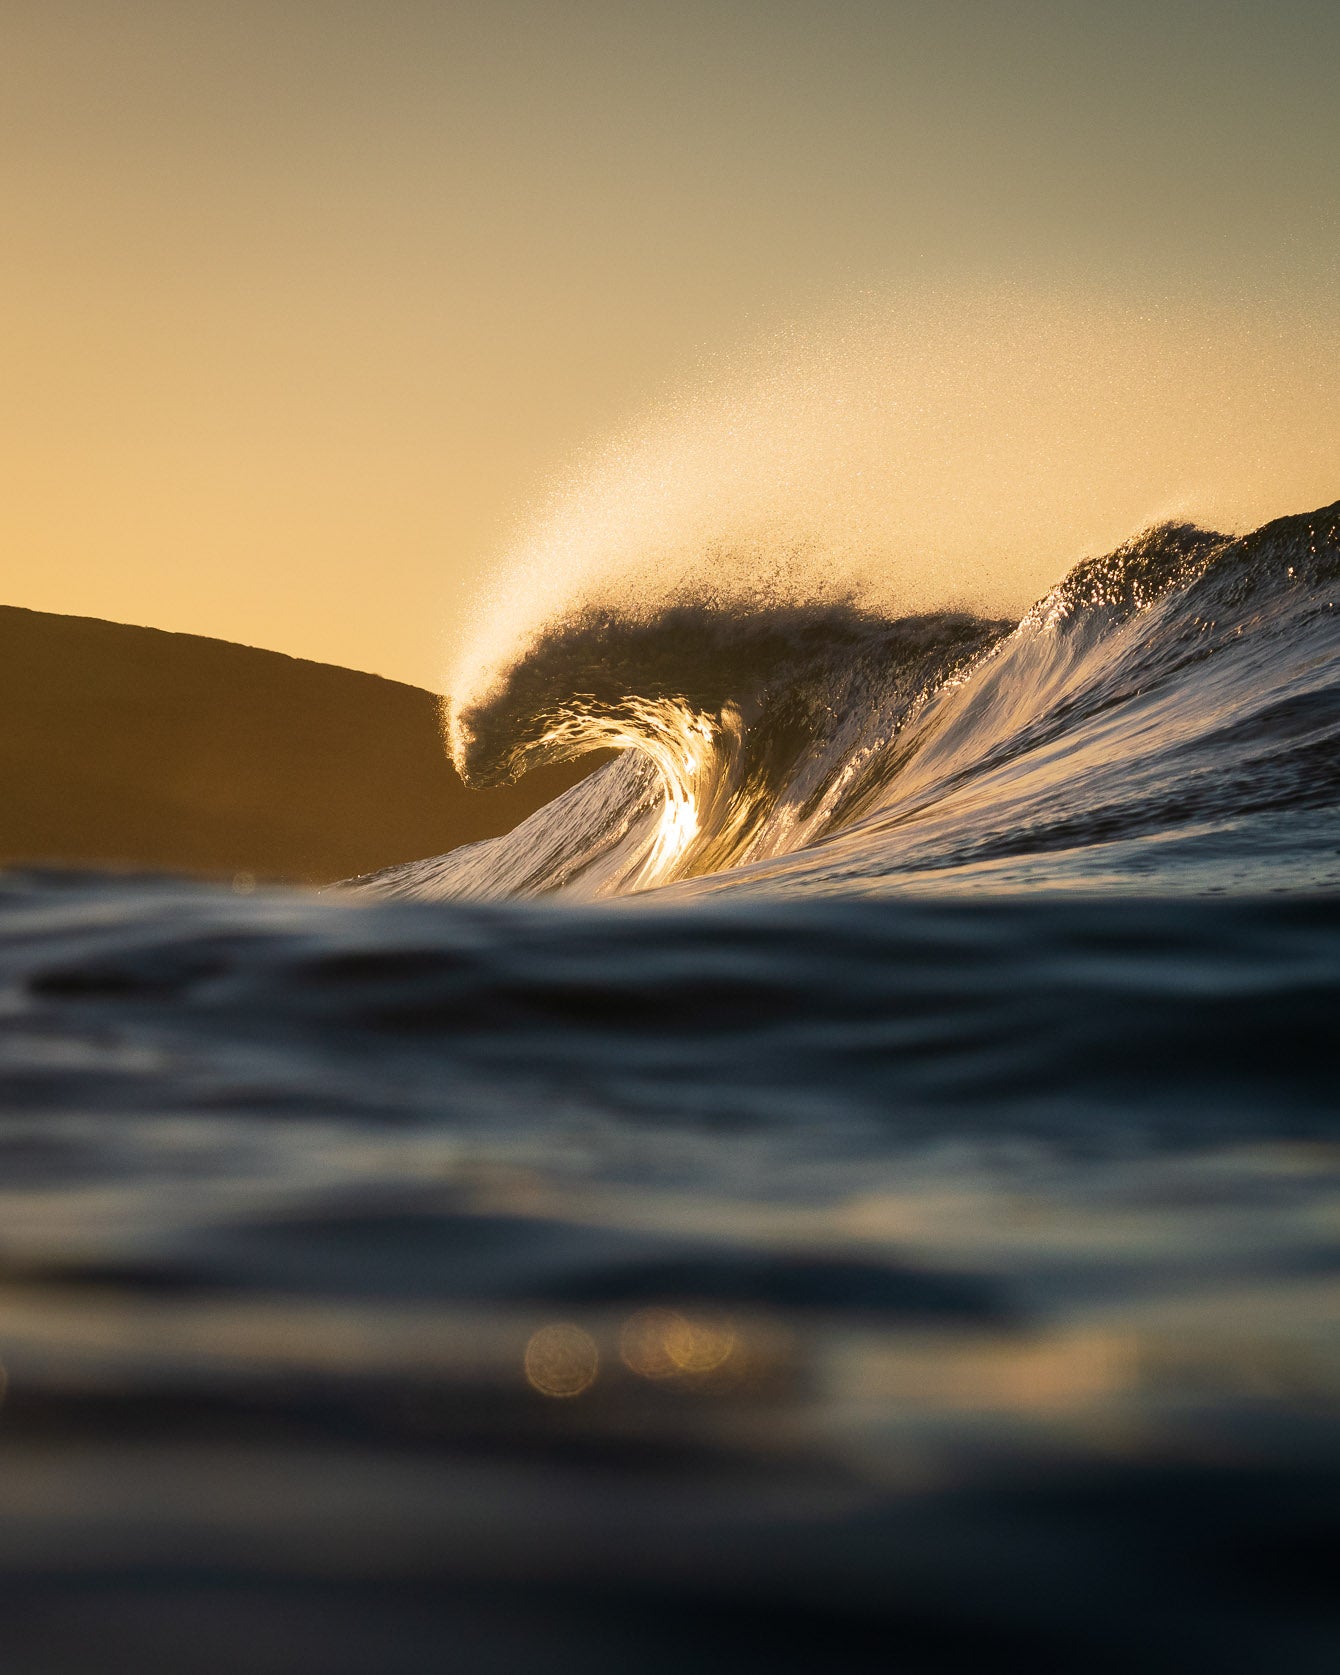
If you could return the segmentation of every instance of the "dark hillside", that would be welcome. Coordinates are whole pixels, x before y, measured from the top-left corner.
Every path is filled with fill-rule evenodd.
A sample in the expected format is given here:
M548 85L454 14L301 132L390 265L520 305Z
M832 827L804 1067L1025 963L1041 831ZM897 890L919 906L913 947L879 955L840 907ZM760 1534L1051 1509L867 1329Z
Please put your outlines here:
M591 763L539 771L518 786L467 791L444 754L434 695L374 676L213 639L0 606L0 862L101 863L322 882L443 851L506 830L588 771Z

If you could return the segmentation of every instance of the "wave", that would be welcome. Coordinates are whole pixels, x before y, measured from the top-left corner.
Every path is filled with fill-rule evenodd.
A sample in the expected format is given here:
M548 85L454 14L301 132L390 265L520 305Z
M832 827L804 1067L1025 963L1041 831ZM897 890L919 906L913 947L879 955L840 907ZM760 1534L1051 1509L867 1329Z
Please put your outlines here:
M1176 523L1150 529L1108 555L1083 561L1015 624L952 611L889 619L850 600L762 604L683 597L645 617L591 607L551 626L487 693L449 714L451 750L467 782L497 784L543 764L612 748L619 756L506 836L358 881L379 894L462 897L623 895L659 887L825 889L1108 882L1113 868L1148 887L1181 840L1192 839L1201 887L1253 882L1250 856L1270 859L1276 876L1318 882L1317 856L1335 856L1340 788L1340 502L1310 515L1280 519L1243 538ZM1292 818L1283 846L1278 822Z

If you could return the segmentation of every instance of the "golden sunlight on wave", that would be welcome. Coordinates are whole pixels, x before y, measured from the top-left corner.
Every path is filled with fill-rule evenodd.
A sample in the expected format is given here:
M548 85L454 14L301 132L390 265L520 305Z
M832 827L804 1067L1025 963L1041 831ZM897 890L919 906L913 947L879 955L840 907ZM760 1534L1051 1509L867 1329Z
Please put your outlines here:
M669 874L700 833L704 808L710 804L712 791L725 775L720 727L687 706L671 702L640 701L630 696L621 715L607 717L588 712L555 722L535 741L536 760L562 761L605 748L640 750L655 763L663 794L655 834L635 876L627 881L627 888L648 887ZM447 712L447 741L455 762L463 769L467 749L454 716Z

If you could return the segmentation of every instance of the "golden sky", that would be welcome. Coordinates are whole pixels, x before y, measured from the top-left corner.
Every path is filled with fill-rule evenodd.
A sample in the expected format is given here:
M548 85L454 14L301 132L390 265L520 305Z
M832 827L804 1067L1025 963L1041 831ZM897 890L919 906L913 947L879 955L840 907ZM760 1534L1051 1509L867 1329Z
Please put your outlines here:
M1002 284L1067 299L1102 297L1136 318L1252 320L1257 337L1232 393L1231 329L1218 331L1209 399L1249 410L1256 379L1271 423L1241 430L1250 513L1303 510L1289 495L1340 496L1334 361L1340 342L1340 6L1305 0L703 0L267 0L6 0L0 27L0 601L222 636L441 687L457 622L566 472L705 363L789 322L822 321L860 296L896 312L900 296ZM1176 357L1195 378L1195 328L1184 327ZM1134 505L1159 492L1145 448Z

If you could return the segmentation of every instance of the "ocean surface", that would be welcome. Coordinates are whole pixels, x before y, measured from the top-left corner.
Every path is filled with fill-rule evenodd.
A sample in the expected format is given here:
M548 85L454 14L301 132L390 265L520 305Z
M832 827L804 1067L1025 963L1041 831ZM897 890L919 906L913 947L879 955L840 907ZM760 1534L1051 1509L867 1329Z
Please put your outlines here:
M479 784L602 748L618 755L509 835L320 893L85 873L0 874L0 1589L6 1668L21 1674L339 1675L585 1670L1228 1671L1331 1675L1340 1662L1340 619L1340 505L1238 538L1167 525L1083 565L1017 623L952 612L889 621L854 603L670 601L649 614L585 607L548 630L449 717L455 760Z

